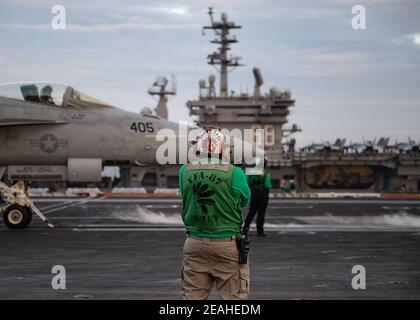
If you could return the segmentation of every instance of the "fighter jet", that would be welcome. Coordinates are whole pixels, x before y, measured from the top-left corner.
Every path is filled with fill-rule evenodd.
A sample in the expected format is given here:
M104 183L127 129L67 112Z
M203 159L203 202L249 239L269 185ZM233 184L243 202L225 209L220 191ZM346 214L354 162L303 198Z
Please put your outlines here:
M390 139L388 138L381 137L378 141L379 142L376 142L376 138L373 140L365 140L363 137L363 143L351 143L347 146L345 146L345 151L351 150L355 151L357 153L383 153L387 148Z
M180 147L176 148L175 164L182 161L179 156L194 146L194 142L186 139L190 132L198 127L171 122L154 115L149 109L137 114L117 108L90 96L70 86L57 84L36 82L0 86L0 199L4 201L3 212L4 223L10 228L15 229L25 228L31 221L33 213L37 215L51 227L54 227L36 207L27 195L27 181L53 181L92 182L101 180L101 173L105 165L117 166L121 165L127 166L161 165L157 158L158 149L164 143L172 142ZM230 148L226 148L229 157L235 154L233 146L237 143L242 143L241 151L243 160L247 149L254 152L255 167L263 158L263 151L249 143L232 136ZM1 181L7 170L9 180L15 183L10 187ZM168 136L167 132L173 132L174 136Z
M364 140L365 146L364 152L371 153L382 153L387 147L390 139L388 138L381 137L377 143L376 142L376 137L372 142L371 140L365 141Z
M301 150L303 152L318 152L322 151L325 147L325 144L321 143L316 143L312 142L312 144L302 147Z
M394 148L400 152L400 153L404 153L419 152L420 146L420 144L418 144L413 140L412 140L410 136L408 139L408 142L400 142L396 141Z
M156 142L156 135L163 127L179 132L179 125L149 113L134 113L117 108L90 96L70 86L50 83L23 83L0 86L0 197L5 203L3 209L4 223L12 229L25 228L31 221L34 212L52 227L46 218L34 205L27 195L27 181L41 180L60 181L100 181L103 165L132 165L157 164L156 151L160 143ZM10 187L1 181L7 170L9 181L15 181L14 185Z
M339 151L343 150L346 139L335 139L337 140L333 143L329 142L331 141L326 141L322 143L313 143L310 145L306 146L301 149L301 151L306 152L322 152Z
M336 139L335 143L331 145L329 145L329 149L327 150L334 151L342 151L344 148L346 141L345 137L344 139L337 138L339 139Z
M344 147L344 150L347 152L352 151L356 153L357 154L361 152L365 147L365 144L361 143L352 143L350 140L350 144Z

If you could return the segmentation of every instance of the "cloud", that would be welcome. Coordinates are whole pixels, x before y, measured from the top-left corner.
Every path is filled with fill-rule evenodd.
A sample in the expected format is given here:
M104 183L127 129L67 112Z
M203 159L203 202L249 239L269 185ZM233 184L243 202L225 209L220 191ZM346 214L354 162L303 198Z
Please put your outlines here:
M80 32L111 32L131 30L146 30L150 31L155 30L171 30L178 29L176 30L191 29L200 29L200 25L188 24L173 24L159 23L135 21L128 21L128 22L104 24L71 24L67 23L67 29L59 32L69 31ZM53 30L50 24L28 24L12 23L10 24L0 24L0 28L4 29L21 30L29 30L36 31Z
M88 1L76 0L63 0L59 3L66 7L66 8L83 11L87 9L110 9L123 11L135 9L144 11L155 9L168 14L181 15L186 14L190 11L204 11L210 6L221 9L239 9L254 8L266 5L272 5L274 1L270 0L208 0L177 0L175 5L173 0L123 0L117 3L115 0L92 0ZM14 0L11 6L19 8L32 9L47 8L57 4L55 0L39 0L35 2L32 0Z
M400 46L415 46L420 48L420 32L418 33L408 34L392 39L391 42L393 45Z
M360 4L365 5L395 5L395 0L363 0L365 1L360 1ZM356 1L352 0L324 0L323 2L326 4L334 4L336 5L347 6L359 4ZM411 4L415 5L418 4L418 0L399 0L399 5L407 4Z
M188 7L171 7L163 6L161 7L153 7L149 9L152 11L161 12L166 14L180 16L190 16L190 11Z
M142 22L131 21L127 22L115 24L86 25L78 24L69 24L67 29L71 31L82 32L112 32L126 30L172 30L176 29L180 30L185 29L199 29L199 26L195 25L177 24L168 24L160 23Z
M177 120L190 118L184 101L197 97L197 80L214 71L206 63L206 54L216 48L207 42L212 39L210 32L206 37L200 36L201 26L210 23L206 12L209 5L214 7L215 19L219 21L221 12L226 12L231 19L245 28L236 34L241 41L231 52L243 56L247 68L238 69L230 75L230 87L238 92L252 83L251 67L255 65L261 68L267 87L278 84L282 89L290 86L297 101L289 120L298 123L305 132L298 140L299 144L322 138L331 140L338 135L356 141L363 135L373 137L382 134L419 137L418 122L420 97L416 84L419 80L420 58L418 54L420 25L415 14L420 6L419 0L398 2L397 6L394 0L362 0L368 10L370 28L365 32L354 32L350 26L352 4L359 3L352 0L323 0L315 3L311 0L176 0L122 0L118 3L113 0L61 0L67 11L67 31L50 32L51 5L58 4L53 0L14 0L8 8L8 14L0 23L5 35L0 55L0 81L17 81L38 75L71 84L111 104L138 112L143 106L154 107L155 103L147 93L147 89L157 76L173 73L178 77L178 94L169 101L170 119ZM389 39L396 39L391 46Z
M264 65L273 66L273 70L278 70L283 74L290 76L306 76L315 77L336 76L340 75L342 76L357 75L369 71L380 68L384 66L382 62L376 60L370 53L353 51L341 52L333 50L299 49L286 49L280 52L266 54L261 52L249 54L250 60L259 61L264 61Z
M420 47L420 33L414 33L416 34L411 34L404 36L404 38L410 41L415 45L419 47Z
M288 8L286 7L279 11L287 12L288 19L309 20L314 20L326 18L331 18L340 16L341 12L339 10L331 8L320 8L316 7L316 8L307 7L297 8L290 7Z
M0 24L0 28L2 29L21 30L52 30L51 25L47 24L31 24L11 23L7 24L1 23Z

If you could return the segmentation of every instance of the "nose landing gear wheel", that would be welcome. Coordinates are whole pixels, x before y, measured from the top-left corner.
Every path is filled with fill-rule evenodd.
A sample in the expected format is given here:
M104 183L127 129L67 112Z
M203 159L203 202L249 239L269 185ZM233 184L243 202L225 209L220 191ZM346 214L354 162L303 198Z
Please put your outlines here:
M30 208L21 206L15 204L5 209L3 215L4 223L11 229L22 229L28 226L32 219L32 212Z

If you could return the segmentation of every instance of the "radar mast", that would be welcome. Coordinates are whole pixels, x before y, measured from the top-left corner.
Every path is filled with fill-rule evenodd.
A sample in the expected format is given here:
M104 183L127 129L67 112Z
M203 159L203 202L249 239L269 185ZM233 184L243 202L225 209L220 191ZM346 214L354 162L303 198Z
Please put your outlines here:
M213 8L209 7L208 15L210 16L211 26L204 26L203 29L213 29L217 38L209 42L220 45L217 51L207 56L208 64L215 66L220 64L220 68L218 71L220 74L220 97L224 98L228 96L228 74L231 70L228 68L234 68L243 65L238 62L242 57L228 55L228 51L231 49L230 44L239 42L238 41L235 36L229 36L229 34L231 29L239 29L242 27L229 20L226 13L222 13L221 17L221 21L214 21L213 14Z
M160 117L164 119L168 119L168 113L167 102L168 100L167 95L176 95L177 88L176 79L172 74L171 84L171 88L168 88L169 80L165 77L157 77L156 81L154 82L152 86L147 92L152 96L159 96L158 104L155 110L156 114Z

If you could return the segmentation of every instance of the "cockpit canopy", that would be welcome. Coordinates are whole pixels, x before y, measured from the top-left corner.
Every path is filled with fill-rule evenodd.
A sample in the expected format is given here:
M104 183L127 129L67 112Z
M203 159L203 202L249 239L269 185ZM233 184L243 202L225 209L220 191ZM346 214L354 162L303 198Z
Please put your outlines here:
M51 106L55 106L69 108L108 108L112 106L73 88L73 87L60 84L50 83L21 83L17 84L12 84L0 85L0 97L5 97L23 101L38 103Z

